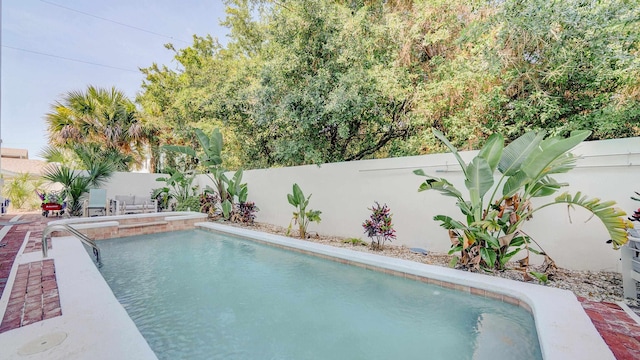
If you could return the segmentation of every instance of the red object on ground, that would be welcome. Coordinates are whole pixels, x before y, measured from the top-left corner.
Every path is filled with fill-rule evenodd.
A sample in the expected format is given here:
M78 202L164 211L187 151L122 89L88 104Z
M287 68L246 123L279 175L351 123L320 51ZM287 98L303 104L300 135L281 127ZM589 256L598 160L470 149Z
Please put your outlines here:
M61 204L53 203L43 203L42 206L42 210L45 211L57 211L62 210L62 206Z

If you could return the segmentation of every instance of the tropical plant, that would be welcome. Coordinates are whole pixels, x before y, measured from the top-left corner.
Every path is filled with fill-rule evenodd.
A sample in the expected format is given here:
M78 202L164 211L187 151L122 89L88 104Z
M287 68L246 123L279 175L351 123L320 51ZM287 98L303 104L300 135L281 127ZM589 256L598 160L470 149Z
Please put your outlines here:
M193 210L199 209L199 199L197 199L197 206L193 206L195 202L191 199L196 198L195 194L196 188L192 185L195 178L195 173L192 171L181 172L171 168L164 169L169 176L164 178L164 176L156 178L156 181L165 181L166 186L160 189L157 189L155 196L165 196L169 199L172 199L176 202L175 209L181 211L189 208Z
M62 195L67 201L68 205L67 207L71 216L82 216L82 203L81 199L84 194L88 193L91 187L98 187L104 184L113 172L113 165L109 162L103 162L96 159L90 164L86 164L89 170L81 171L75 170L63 165L55 165L47 167L43 176L44 179L55 183L59 183L63 185Z
M299 230L299 236L301 239L305 239L307 235L307 229L310 222L315 222L320 223L321 219L320 217L321 211L317 210L307 210L311 193L306 199L298 184L294 183L292 194L287 194L287 198L289 203L298 210L293 212L293 216L287 231L287 235L290 235L293 223L298 224Z
M200 212L207 214L209 218L213 218L216 214L217 204L219 203L219 199L216 193L212 193L205 190L199 197L200 201Z
M243 173L242 170L237 170L231 179L227 179L226 177L222 178L224 182L222 183L226 197L221 203L224 218L227 220L231 219L232 212L237 205L245 203L248 195L248 189L247 184L241 182Z
M574 195L565 192L549 202L534 209L532 199L551 195L569 184L557 182L550 175L565 173L574 168L576 159L569 151L589 136L590 131L576 131L566 138L554 136L545 138L545 131L530 131L504 147L504 137L497 133L492 135L476 157L467 165L457 150L440 131L434 130L434 134L449 148L457 160L464 175L469 198L465 198L461 192L445 179L428 176L421 170L414 170L415 174L428 177L419 187L419 191L434 190L457 199L456 204L465 217L465 221L458 221L447 215L438 215L433 218L441 222L441 226L448 230L452 243L450 254L460 252L454 259L466 268L505 269L506 263L522 250L526 250L526 256L519 262L527 269L529 252L544 255L548 269L555 267L552 259L538 246L539 250L531 246L532 238L521 229L524 221L529 220L535 212L555 204L565 204L569 207L579 206L589 211L602 222L611 237L615 249L627 241L626 227L631 223L622 216L626 214L614 206L615 202L588 198L579 192ZM496 169L499 173L497 184L494 179ZM490 197L485 202L485 195L492 190Z
M200 207L200 200L199 196L194 195L181 200L181 201L177 202L176 205L175 210L178 211L199 211Z
M239 222L250 225L253 225L256 216L255 214L259 209L254 202L242 202L235 205L234 208L233 214L230 219L235 222Z
M170 209L171 203L172 198L168 187L162 187L158 188L152 189L151 194L151 198L157 200L158 208L158 212L166 209Z
M220 205L221 211L225 220L230 220L233 214L235 205L246 202L248 193L248 189L247 184L242 182L243 171L240 169L236 171L231 179L227 178L225 174L226 171L222 165L222 156L223 138L218 128L215 128L210 135L205 134L201 129L193 129L202 152L198 153L195 149L188 146L164 145L163 149L174 152L184 154L196 160L205 170L204 174L210 178L214 184L214 188L206 190L216 192L220 200Z
M226 199L227 195L224 185L226 178L224 174L225 170L222 166L222 156L223 138L218 128L215 128L209 136L203 130L195 128L193 131L196 137L198 144L202 151L199 153L195 148L183 145L166 145L162 146L162 150L170 151L186 155L195 160L200 166L204 167L206 175L213 181L215 189L218 193L221 199Z
M368 237L371 238L371 248L375 250L382 250L385 242L387 241L391 241L396 238L395 229L393 229L392 218L389 207L385 204L382 206L376 201L373 206L369 210L373 211L369 218L362 225Z
M4 184L4 188L1 190L4 197L8 198L15 209L22 209L33 195L35 190L31 175L27 173L22 173L17 175Z

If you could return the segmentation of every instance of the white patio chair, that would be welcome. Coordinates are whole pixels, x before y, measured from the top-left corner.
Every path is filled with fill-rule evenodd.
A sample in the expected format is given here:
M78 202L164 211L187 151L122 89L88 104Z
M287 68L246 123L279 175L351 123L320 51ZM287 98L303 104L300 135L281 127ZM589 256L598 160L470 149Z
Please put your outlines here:
M637 282L640 282L640 232L636 229L628 229L628 243L621 248L622 266L623 288L625 298L638 299L638 289Z

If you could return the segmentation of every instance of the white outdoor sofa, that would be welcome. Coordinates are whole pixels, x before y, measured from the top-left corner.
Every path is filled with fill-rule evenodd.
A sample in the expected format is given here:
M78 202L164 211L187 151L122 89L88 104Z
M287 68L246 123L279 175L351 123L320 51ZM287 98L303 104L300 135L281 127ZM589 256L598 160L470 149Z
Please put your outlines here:
M153 213L157 212L158 206L157 199L153 199L149 196L131 195L116 195L114 200L111 200L112 214L117 215L144 213Z

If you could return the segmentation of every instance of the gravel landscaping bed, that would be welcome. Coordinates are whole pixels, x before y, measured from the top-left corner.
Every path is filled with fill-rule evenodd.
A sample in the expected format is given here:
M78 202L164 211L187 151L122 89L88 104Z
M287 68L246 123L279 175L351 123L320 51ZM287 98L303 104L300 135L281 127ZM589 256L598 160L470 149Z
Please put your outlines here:
M550 277L546 285L541 284L536 278L528 282L545 286L549 286L571 291L580 296L592 301L599 301L612 302L623 301L622 277L620 273L612 272L577 271L557 268ZM428 264L448 267L451 259L447 254L430 253L426 255L415 253L406 247L386 244L382 251L372 250L368 242L355 244L345 238L333 236L328 236L311 232L311 236L306 240L338 247L347 248L358 251L366 252ZM286 228L266 223L256 223L250 226L231 223L224 223L233 226L238 226L265 232L286 236ZM509 270L483 273L487 275L501 277L523 282L523 271L516 268L517 264L515 262ZM530 266L529 270L542 272L541 267ZM637 301L625 300L630 305L635 306L639 305Z

